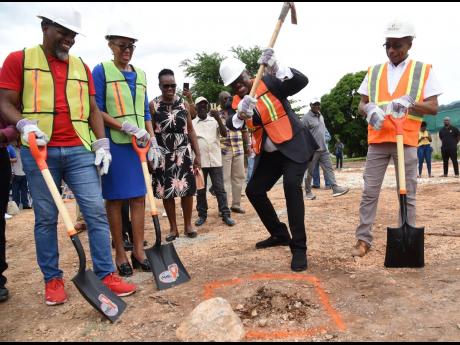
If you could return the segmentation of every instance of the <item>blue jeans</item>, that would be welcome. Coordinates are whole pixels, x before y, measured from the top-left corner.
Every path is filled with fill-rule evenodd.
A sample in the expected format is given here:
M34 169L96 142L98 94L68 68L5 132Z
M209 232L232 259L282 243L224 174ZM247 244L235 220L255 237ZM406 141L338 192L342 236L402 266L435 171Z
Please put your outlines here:
M320 186L320 172L319 161L318 161L313 172L313 180L312 185L319 188ZM323 174L325 181L325 186L328 187L332 187L332 183L330 181L327 177L327 176L323 169Z
M252 177L254 164L255 158L256 157L248 157L247 164L247 170L246 183L248 183L251 177Z
M73 147L48 147L48 153L47 164L57 186L61 187L61 180L65 181L74 194L88 227L88 234L94 273L101 279L115 271L112 259L110 241L110 232L103 200L99 178L94 162L94 154L88 151L82 146ZM54 278L61 278L63 273L59 268L59 257L57 232L58 210L37 165L28 148L22 147L21 152L21 157L32 197L34 202L35 225L34 229L37 260L46 282Z
M423 164L424 160L426 161L427 169L428 170L428 174L431 175L431 157L432 149L430 145L423 145L418 147L417 151L418 157L418 172L420 176L422 172Z

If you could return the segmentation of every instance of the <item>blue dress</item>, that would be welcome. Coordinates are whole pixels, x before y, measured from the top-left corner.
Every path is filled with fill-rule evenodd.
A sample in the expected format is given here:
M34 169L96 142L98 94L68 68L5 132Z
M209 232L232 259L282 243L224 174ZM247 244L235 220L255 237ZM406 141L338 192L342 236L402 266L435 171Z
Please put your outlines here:
M112 157L112 161L109 168L108 174L102 176L102 188L103 198L107 200L121 200L141 197L146 195L146 188L140 161L131 144L116 144L111 140L110 130L107 126L105 129L106 135L110 140L110 148ZM105 101L106 85L106 81L103 68L101 63L94 68L92 73L96 90L96 103L101 111L107 112ZM127 81L133 96L135 91L136 72L129 72L121 71ZM146 91L145 102L145 120L151 120L148 103L147 93Z

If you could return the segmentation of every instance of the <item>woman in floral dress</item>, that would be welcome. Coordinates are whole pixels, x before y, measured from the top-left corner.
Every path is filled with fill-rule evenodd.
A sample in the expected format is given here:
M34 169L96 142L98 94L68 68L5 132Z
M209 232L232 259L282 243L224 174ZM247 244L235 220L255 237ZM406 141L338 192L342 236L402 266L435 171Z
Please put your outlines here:
M184 219L184 232L188 237L193 238L197 236L197 232L193 230L191 223L193 204L193 197L196 193L195 170L201 167L199 150L196 135L192 125L189 104L176 94L176 84L173 71L164 68L159 74L159 84L162 95L150 101L150 109L155 133L162 155L159 167L154 171L153 184L155 198L162 199L170 224L170 234L165 238L169 242L180 236L177 226L175 207L175 198L180 196ZM192 161L192 149L194 153L194 158Z

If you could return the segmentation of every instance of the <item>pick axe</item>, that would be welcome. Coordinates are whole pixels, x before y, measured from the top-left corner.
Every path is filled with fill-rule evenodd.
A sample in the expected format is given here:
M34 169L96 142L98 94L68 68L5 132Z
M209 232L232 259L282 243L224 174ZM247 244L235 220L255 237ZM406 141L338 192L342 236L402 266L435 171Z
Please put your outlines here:
M297 24L296 8L294 2L284 2L281 12L279 17L274 31L268 45L269 48L273 48L277 39L278 35L286 17L290 9L291 12L291 24ZM250 97L254 97L258 86L263 76L265 68L265 65L260 65L259 69L252 87L250 93Z

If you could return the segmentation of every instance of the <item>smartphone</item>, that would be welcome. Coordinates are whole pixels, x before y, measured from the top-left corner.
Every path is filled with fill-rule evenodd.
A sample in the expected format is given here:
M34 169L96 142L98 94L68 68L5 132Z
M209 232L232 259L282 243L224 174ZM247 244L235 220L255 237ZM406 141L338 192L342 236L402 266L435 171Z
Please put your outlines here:
M183 90L190 90L189 87L189 83L183 83Z

